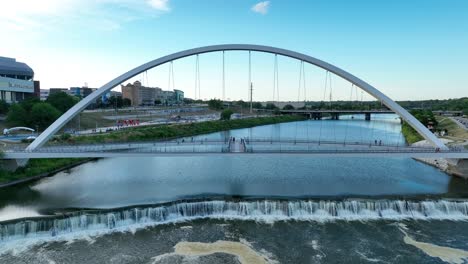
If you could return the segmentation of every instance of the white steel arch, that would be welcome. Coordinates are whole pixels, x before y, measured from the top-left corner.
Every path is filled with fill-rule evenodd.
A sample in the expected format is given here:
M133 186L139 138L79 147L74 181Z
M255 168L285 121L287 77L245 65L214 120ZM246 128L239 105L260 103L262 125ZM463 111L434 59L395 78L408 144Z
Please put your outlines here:
M304 61L324 69L335 74L357 86L379 100L397 114L427 140L440 149L447 149L443 142L439 139L414 117L410 113L384 94L366 82L347 72L335 66L323 61L304 54L284 49L267 46L244 44L226 44L219 45L200 47L179 52L156 59L133 69L123 74L112 80L76 104L59 118L34 140L26 149L33 150L45 144L57 131L99 97L125 81L143 72L160 65L171 61L190 56L205 53L223 51L230 51L234 50L239 51L250 51L263 52L281 55Z

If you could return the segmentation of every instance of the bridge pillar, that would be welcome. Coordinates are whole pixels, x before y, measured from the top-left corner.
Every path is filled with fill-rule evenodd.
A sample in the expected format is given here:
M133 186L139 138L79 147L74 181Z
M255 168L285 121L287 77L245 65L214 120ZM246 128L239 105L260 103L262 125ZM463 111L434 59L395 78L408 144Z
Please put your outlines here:
M315 120L321 120L322 118L322 113L312 113L312 119Z
M332 113L331 115L331 119L334 120L339 120L339 113Z
M468 179L468 159L461 159L453 161L455 162L452 165L450 161L448 164L449 168L448 167L448 172L453 175L466 179Z
M365 113L365 119L366 121L370 121L371 119L371 113Z
M0 161L0 167L4 170L9 172L13 172L17 170L19 167L23 167L27 164L22 161L24 161L23 159L19 160L11 159L3 159L1 160Z

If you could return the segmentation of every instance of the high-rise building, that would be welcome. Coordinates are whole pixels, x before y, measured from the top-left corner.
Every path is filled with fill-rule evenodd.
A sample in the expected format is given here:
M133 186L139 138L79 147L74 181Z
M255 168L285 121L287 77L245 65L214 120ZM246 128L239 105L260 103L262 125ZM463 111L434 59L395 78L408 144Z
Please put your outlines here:
M34 82L33 84L34 71L26 64L21 62L17 62L15 58L0 57L0 99L10 103L18 102L30 97L34 96Z
M122 97L125 98L130 99L132 107L133 106L155 105L155 101L158 97L162 90L159 88L145 87L140 84L142 82L136 81L132 84L128 84L124 86L121 86L122 93Z

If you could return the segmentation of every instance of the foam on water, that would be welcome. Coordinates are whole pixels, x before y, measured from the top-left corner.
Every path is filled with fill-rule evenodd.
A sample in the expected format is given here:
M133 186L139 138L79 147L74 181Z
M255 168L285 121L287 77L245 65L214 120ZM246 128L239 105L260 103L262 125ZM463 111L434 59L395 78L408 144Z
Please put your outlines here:
M5 221L21 218L32 217L36 217L41 215L33 208L31 207L25 207L13 205L9 205L0 209L0 222Z
M463 250L459 249L441 246L436 245L429 243L417 241L408 235L406 231L407 229L405 225L399 223L399 228L401 232L405 235L404 238L404 242L409 245L416 247L421 250L428 255L435 258L438 258L447 263L460 264L466 263L468 260L468 251Z
M126 208L109 211L94 211L78 212L54 217L32 218L0 223L0 253L7 251L14 246L56 241L82 239L93 241L92 237L113 232L135 232L139 229L162 224L182 222L201 219L245 220L267 222L295 220L300 221L363 221L411 219L418 220L449 220L464 221L468 220L468 201L451 201L447 200L429 201L379 200L354 200L332 201L304 200L268 200L246 201L218 201L204 201L180 202L150 207Z

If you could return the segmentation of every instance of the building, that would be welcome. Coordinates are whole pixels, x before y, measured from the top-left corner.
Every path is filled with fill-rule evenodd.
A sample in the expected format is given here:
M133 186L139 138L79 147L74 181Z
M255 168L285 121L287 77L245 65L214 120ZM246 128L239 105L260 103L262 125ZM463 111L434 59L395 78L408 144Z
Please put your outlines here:
M146 87L141 85L142 82L136 81L132 84L128 84L124 86L121 86L122 93L122 97L130 100L132 106L137 106L154 105L155 101L158 97L162 90L159 88Z
M122 93L122 97L126 98L131 100L131 106L140 106L155 105L155 101L159 101L165 105L170 105L183 103L184 97L184 92L180 90L169 91L165 91L160 88L156 87L146 87L141 85L141 82L136 81L132 84L128 84L124 86L121 86Z
M180 90L174 89L175 103L179 104L182 103L183 103L184 99L184 92Z
M51 95L59 92L63 92L69 94L69 90L66 88L50 88L49 91L49 95Z
M70 88L69 92L71 96L72 95L76 96L80 98L84 98L91 94L94 91L93 88L83 87L70 87Z
M17 62L15 58L0 57L0 99L10 103L18 102L30 97L34 96L34 82L33 84L34 71L26 64L21 62Z
M170 105L174 103L175 95L174 91L162 91L159 98L158 99L163 103L161 104Z
M41 92L40 86L40 82L38 81L33 81L34 91L34 95L36 98L40 98L40 90Z
M101 96L101 101L103 104L107 104L109 103L109 99L112 97L122 97L122 93L117 91L110 91L105 94Z
M43 101L47 100L47 99L49 95L49 90L47 89L40 89L40 100Z

